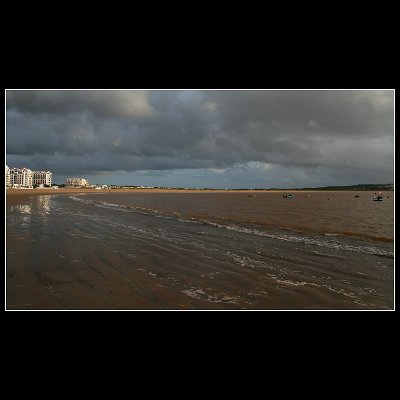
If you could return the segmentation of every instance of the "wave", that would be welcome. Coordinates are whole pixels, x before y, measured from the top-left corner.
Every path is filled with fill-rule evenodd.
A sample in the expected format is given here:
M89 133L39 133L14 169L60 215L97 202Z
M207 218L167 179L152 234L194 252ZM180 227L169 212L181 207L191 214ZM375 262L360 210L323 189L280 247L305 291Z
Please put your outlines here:
M388 250L372 246L348 244L341 241L330 239L330 237L342 236L338 233L327 233L317 236L297 235L284 232L273 232L232 224L227 224L208 220L201 218L189 217L176 212L169 213L157 210L141 207L111 203L103 201L86 199L82 196L69 196L69 199L102 208L112 209L125 212L131 212L158 218L171 219L184 223L205 225L221 229L263 237L289 242L300 243L305 245L322 247L337 250L349 251L381 256L390 258L394 258L394 253Z

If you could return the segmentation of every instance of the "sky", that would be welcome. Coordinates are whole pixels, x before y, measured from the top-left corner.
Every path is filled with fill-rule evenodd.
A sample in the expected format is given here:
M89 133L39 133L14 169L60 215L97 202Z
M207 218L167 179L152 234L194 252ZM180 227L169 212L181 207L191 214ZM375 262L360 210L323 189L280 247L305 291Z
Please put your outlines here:
M6 162L9 167L25 167L35 170L50 170L53 174L53 182L61 184L69 177L84 177L92 183L105 184L170 187L211 188L293 188L394 182L394 90L6 90Z

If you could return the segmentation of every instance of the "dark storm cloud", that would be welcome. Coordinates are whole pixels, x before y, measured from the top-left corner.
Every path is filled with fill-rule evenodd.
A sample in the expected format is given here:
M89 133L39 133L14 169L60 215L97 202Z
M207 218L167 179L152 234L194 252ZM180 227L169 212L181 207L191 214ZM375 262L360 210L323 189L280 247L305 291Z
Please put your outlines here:
M125 171L215 168L226 168L251 162L268 163L305 168L322 167L335 168L339 171L374 170L388 179L393 175L393 91L371 91L7 91L7 160L24 160L35 168L45 164L60 173L73 170L77 173L94 173L98 171L125 170Z
M7 91L7 109L17 108L19 111L31 113L59 114L88 112L93 113L101 117L138 117L151 114L152 110L148 105L145 91L87 90L65 90L61 91L55 90L29 90L13 91Z

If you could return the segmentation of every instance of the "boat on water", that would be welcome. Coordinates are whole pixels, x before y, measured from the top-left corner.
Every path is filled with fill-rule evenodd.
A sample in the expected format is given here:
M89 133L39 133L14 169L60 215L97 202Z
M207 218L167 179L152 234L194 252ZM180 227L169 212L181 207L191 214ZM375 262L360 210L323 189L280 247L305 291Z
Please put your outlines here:
M383 201L383 197L380 191L377 195L376 192L373 198L373 201Z
M284 194L283 197L286 198L292 198L295 196L292 194Z

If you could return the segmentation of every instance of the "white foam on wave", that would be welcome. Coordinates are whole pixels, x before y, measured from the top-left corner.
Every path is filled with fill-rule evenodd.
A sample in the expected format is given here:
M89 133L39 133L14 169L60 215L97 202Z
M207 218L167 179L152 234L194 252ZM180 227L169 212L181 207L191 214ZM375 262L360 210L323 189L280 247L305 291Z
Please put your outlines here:
M286 285L297 286L311 286L316 287L320 289L323 288L341 295L351 299L355 303L364 306L368 305L361 300L362 299L353 292L349 292L342 288L334 287L328 284L319 284L312 282L298 281L294 281L287 279L279 279L276 275L270 274L266 274L280 284Z
M320 288L322 286L315 283L302 281L296 281L286 280L282 280L275 278L274 278L276 282L284 284L287 284L295 286L312 286Z
M213 303L226 303L237 304L236 299L236 297L229 296L224 293L216 294L210 295L212 294L207 294L202 288L190 287L190 289L183 290L182 293L186 294L189 297L193 298L197 300L201 300Z
M324 240L323 238L309 237L302 235L296 235L284 233L274 233L246 227L234 225L228 225L203 219L186 218L177 212L172 216L154 209L110 203L104 201L85 199L82 197L68 196L72 200L77 201L96 206L110 208L118 210L128 211L144 215L168 219L174 219L182 223L199 224L211 226L219 229L223 229L262 237L266 237L283 241L328 248L332 249L356 252L393 258L395 254L390 251L370 246L361 245L357 246L348 244L334 240ZM339 236L334 233L325 233L324 236Z

